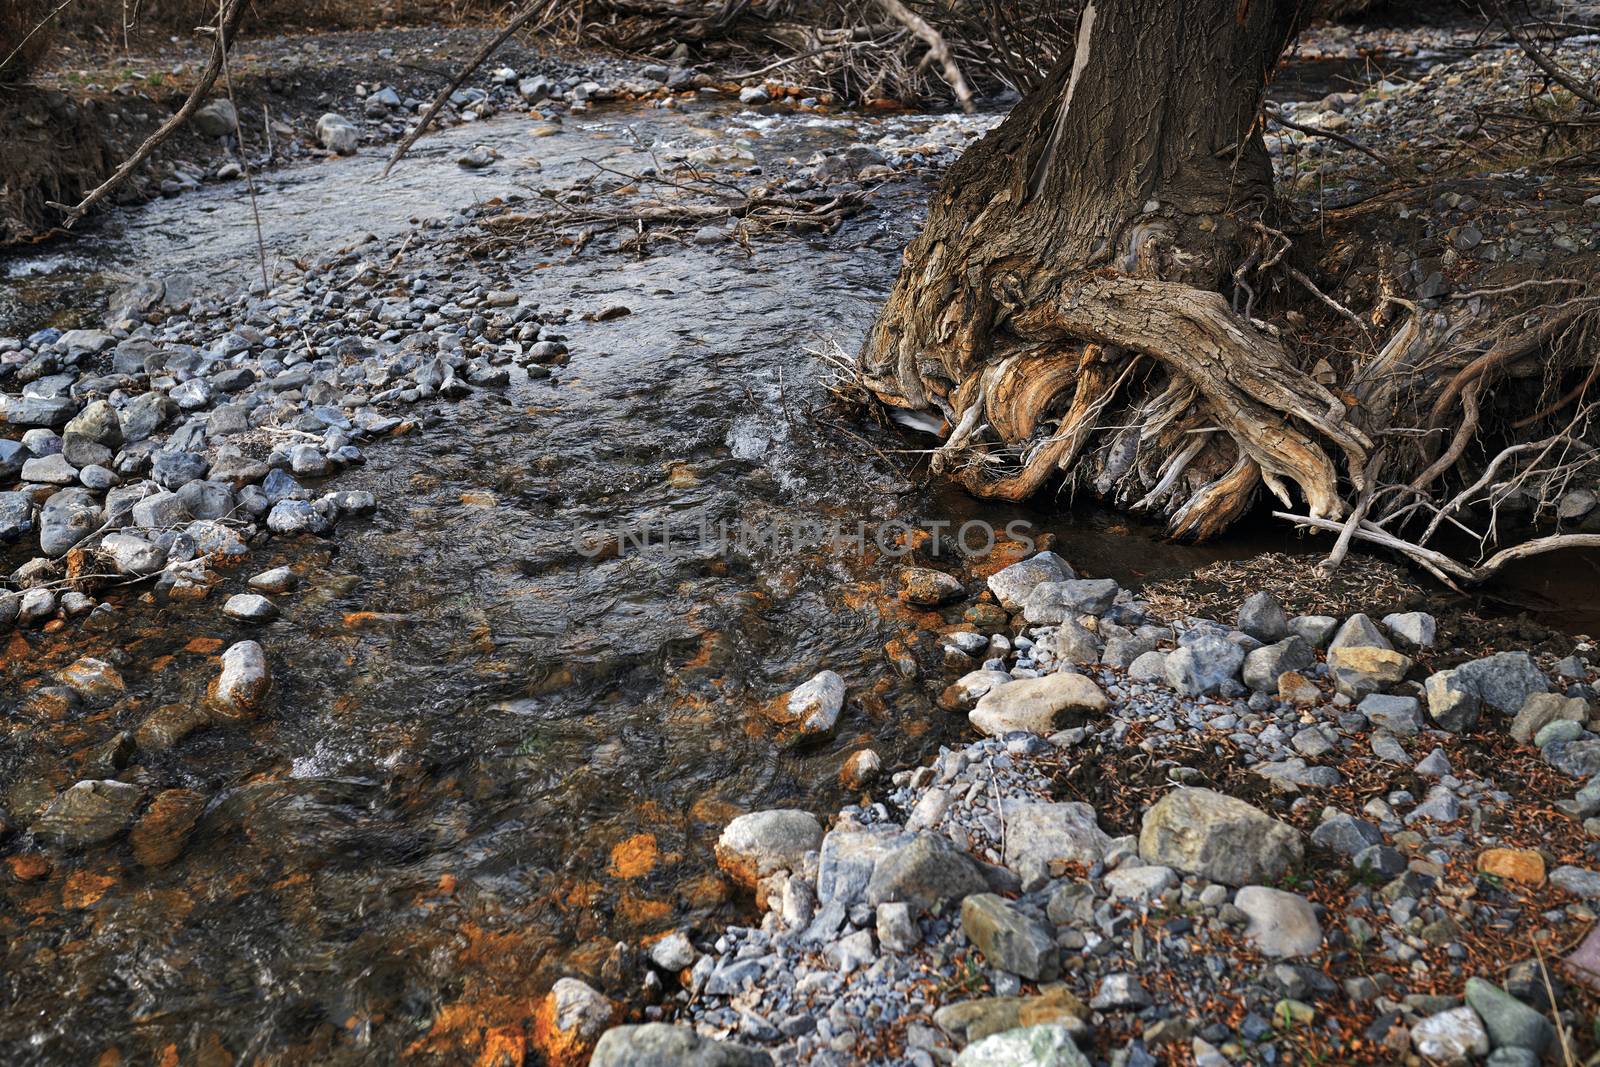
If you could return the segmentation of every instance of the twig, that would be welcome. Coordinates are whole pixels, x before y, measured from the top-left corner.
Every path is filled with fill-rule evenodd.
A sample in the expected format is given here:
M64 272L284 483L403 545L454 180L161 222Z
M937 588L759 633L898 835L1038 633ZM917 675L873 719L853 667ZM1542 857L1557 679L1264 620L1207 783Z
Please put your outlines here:
M830 45L818 48L782 59L755 70L725 75L731 80L740 80L760 76L791 63L831 52L848 49L852 42L843 42L839 44Z
M47 205L67 212L61 226L68 229L93 206L130 177L156 149L192 116L222 70L226 54L248 0L227 0L227 5L219 15L218 32L214 41L212 54L199 80L180 109L144 141L126 161L104 182L89 193L74 207L52 202Z
M1364 518L1371 504L1377 485L1377 476L1382 464L1384 453L1380 447L1374 454L1367 467L1365 475L1366 487L1339 535L1333 548L1327 558L1317 565L1316 572L1324 578L1331 577L1341 565L1347 554L1352 537Z
M507 40L536 16L548 8L552 0L535 0L519 14L495 37L481 48L456 75L435 97L417 124L398 144L380 174L380 178L386 178L394 166L402 159L413 144L425 133L440 110L457 89Z
M1308 135L1330 139L1369 156L1389 170L1397 169L1394 162L1384 155L1369 147L1346 136L1327 130L1298 123L1286 118L1279 111L1268 115L1268 120L1279 125Z
M231 80L231 70L227 58L227 50L223 49L223 80L228 99L234 113L234 125L238 148L238 156L246 186L254 224L259 264L264 295L271 288L260 213L250 163L246 153L240 117ZM222 24L226 13L225 0L218 0L218 34L222 33Z
M949 85L963 111L970 114L975 110L972 100L972 93L955 59L943 37L936 29L898 0L877 0L878 5L888 14L926 44L930 55L940 64L944 78Z

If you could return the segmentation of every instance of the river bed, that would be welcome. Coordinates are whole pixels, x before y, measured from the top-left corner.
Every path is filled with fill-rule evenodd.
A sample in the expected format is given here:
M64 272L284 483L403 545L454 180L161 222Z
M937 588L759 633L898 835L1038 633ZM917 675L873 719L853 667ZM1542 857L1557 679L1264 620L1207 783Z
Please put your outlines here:
M441 258L462 207L569 183L596 163L637 170L659 155L739 137L765 165L885 134L926 131L939 117L770 120L710 107L680 112L642 107L571 115L558 135L521 116L456 127L423 141L390 181L376 182L377 154L284 167L260 180L261 241L274 262L354 246L386 251L419 233L406 261L449 268L442 285L511 287L545 307L572 307L571 362L553 375L418 408L416 431L374 448L336 487L372 491L379 510L330 539L271 539L208 600L153 606L128 590L110 628L13 637L5 661L14 723L0 753L0 797L14 815L36 808L91 767L107 740L155 706L200 699L219 648L247 636L262 642L274 671L271 711L249 727L207 730L125 772L150 790L185 787L207 797L199 827L176 862L141 867L121 844L52 857L49 874L0 880L6 1062L90 1062L115 1048L126 1062L225 1062L220 1054L279 1062L455 1061L525 1024L541 991L562 972L601 976L615 944L680 927L708 928L738 908L711 863L711 844L731 815L765 807L834 810L845 796L837 771L847 754L870 745L890 770L920 762L965 724L936 705L939 677L886 670L885 646L925 627L926 618L897 603L883 554L810 544L723 546L684 534L666 548L629 547L628 531L700 523L785 531L816 524L1027 522L1085 573L1139 582L1284 544L1281 531L1264 525L1212 546L1169 545L1155 528L1091 508L991 508L947 487L913 484L888 455L925 446L929 438L850 424L829 413L823 346L855 347L888 289L929 187L919 176L881 186L870 210L828 235L716 244L660 243L647 255L554 256L531 246L498 259ZM258 245L243 189L230 184L116 216L74 246L0 267L0 332L32 329L54 314L88 312L118 274L191 273L222 287L249 285ZM58 722L23 712L24 685L86 653L117 664L129 696L111 710ZM759 706L825 667L844 675L852 695L834 739L797 751L763 725ZM1568 564L1528 569L1496 593L1561 625L1589 627L1595 617ZM303 585L264 628L221 618L216 598L277 563L300 571ZM495 167L469 172L455 158L478 143L501 153ZM579 317L621 305L629 313L604 322Z

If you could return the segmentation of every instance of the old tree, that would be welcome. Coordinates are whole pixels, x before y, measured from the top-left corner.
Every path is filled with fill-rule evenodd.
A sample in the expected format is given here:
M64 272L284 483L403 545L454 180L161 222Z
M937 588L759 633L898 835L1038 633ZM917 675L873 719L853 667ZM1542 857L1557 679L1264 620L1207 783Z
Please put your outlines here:
M1594 377L1584 333L1595 306L1594 289L1582 280L1501 286L1468 300L1405 298L1383 271L1384 198L1336 217L1300 218L1274 194L1272 164L1263 139L1266 91L1297 26L1300 5L1282 0L1095 0L1080 11L1074 46L1050 76L949 172L860 357L863 381L882 402L937 416L944 439L933 460L980 494L1016 500L1062 483L1165 516L1174 535L1206 538L1245 513L1263 486L1306 520L1333 530L1357 507L1368 517L1351 529L1365 540L1404 540L1412 557L1459 580L1489 572L1444 561L1424 545L1442 520L1494 505L1509 475L1569 471L1575 437L1572 383ZM1499 377L1530 358L1546 369L1537 392L1519 392L1515 411L1487 401ZM1337 358L1299 342L1308 332L1343 333ZM1330 252L1343 265L1339 300L1327 278Z

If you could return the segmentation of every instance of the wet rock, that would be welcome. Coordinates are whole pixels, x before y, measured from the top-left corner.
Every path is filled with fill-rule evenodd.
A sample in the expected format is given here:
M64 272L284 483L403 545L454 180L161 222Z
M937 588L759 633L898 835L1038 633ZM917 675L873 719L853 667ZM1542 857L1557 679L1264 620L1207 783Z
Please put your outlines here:
M1416 1024L1411 1031L1412 1044L1416 1051L1427 1060L1445 1064L1464 1064L1489 1053L1488 1036L1478 1015L1469 1005L1434 1014Z
M1531 743L1541 730L1550 723L1560 721L1586 722L1589 717L1589 707L1586 701L1578 697L1568 697L1555 693L1535 693L1528 698L1516 715L1509 729L1512 738L1522 744Z
M20 492L0 493L0 542L14 543L28 536L33 528L34 503L31 494Z
M237 111L227 98L215 98L198 107L190 117L190 125L202 136L218 138L235 134L238 121Z
M263 650L256 641L242 641L231 646L223 653L221 673L212 685L209 695L213 709L220 717L229 720L253 718L262 708L271 687L271 678Z
M190 734L210 723L210 717L204 708L191 703L164 705L151 712L135 731L135 742L140 750L155 752L165 751L175 746Z
M85 489L71 488L61 490L48 498L41 510L39 528L40 550L46 557L59 558L100 527L102 515L100 505L92 493Z
M589 1062L602 1035L619 1013L617 1006L603 994L577 979L561 977L540 1003L534 1015L531 1045L544 1055L548 1067L578 1067Z
M107 535L99 543L98 550L119 574L142 577L159 572L166 564L166 553L159 546L143 538L129 533L116 532Z
M768 716L794 742L809 742L830 737L836 730L847 690L843 679L832 670L823 670L769 707Z
M960 597L964 591L961 582L950 574L928 568L913 568L904 568L900 574L900 597L908 603L932 607Z
M1073 579L1076 575L1064 559L1052 552L1045 551L1031 558L1008 566L988 578L987 583L989 589L1004 608L1009 611L1021 610L1035 587L1044 582L1058 582Z
M1019 875L1026 884L1057 875L1069 864L1088 868L1100 862L1111 843L1111 838L1098 827L1095 810L1082 802L1034 803L1013 800L1004 804L1005 837L1003 853L1005 865Z
M315 132L318 142L326 149L342 155L354 154L359 144L359 131L353 123L339 114L330 112L322 115L316 123Z
M1163 865L1228 885L1238 886L1274 881L1304 856L1299 832L1245 802L1207 789L1183 787L1171 791L1144 814L1139 840L1140 857L1147 863Z
M34 833L70 847L83 847L107 841L121 834L131 821L142 798L142 792L137 786L113 780L85 780L77 783L61 793L34 822L31 828Z
M1234 904L1249 920L1245 935L1263 954L1272 958L1293 958L1315 954L1322 946L1322 929L1310 902L1296 894L1261 886L1248 886L1237 891Z
M58 676L60 681L75 692L90 707L105 707L114 703L124 695L126 686L119 672L107 662L93 657L83 657L63 669Z
M908 842L883 855L875 864L866 891L866 902L873 906L890 902L903 902L930 913L936 913L973 893L985 891L988 887L979 868L969 855L944 836L935 834L917 834Z
M1237 617L1236 628L1266 645L1271 645L1284 640L1290 634L1289 619L1280 602L1272 593L1261 591L1250 596L1241 604Z
M458 165L468 170L480 170L488 167L498 160L499 154L494 148L484 145L476 145L460 156L457 160Z
M288 566L279 566L255 575L248 580L248 584L253 588L265 593L282 594L295 590L299 583L298 577Z
M48 588L33 588L24 592L20 598L16 620L17 625L24 626L43 621L54 615L58 607L58 599L54 591Z
M731 821L720 836L714 850L718 865L737 884L753 891L760 880L780 871L794 871L799 869L806 853L817 849L822 841L822 826L811 813L790 809L776 809L743 815Z
M856 790L862 789L876 781L881 772L881 760L877 753L869 748L851 754L845 761L841 768L840 775L841 782L846 788Z
M1164 669L1166 681L1175 690L1184 695L1197 696L1221 692L1237 680L1246 656L1245 650L1237 644L1215 634L1206 634L1165 656Z
M1503 652L1466 663L1456 668L1454 676L1456 683L1475 692L1484 705L1508 716L1515 716L1531 696L1548 691L1548 681L1527 652Z
M269 621L277 616L277 608L266 597L252 593L238 593L228 598L223 607L223 613L230 618L242 621L260 623Z
M135 859L144 867L157 867L170 863L180 855L205 807L205 797L188 789L168 789L157 794L144 814L131 830L129 838Z
M590 1067L770 1067L772 1060L765 1053L702 1037L690 1027L657 1023L616 1027L604 1032L594 1050Z
M1453 732L1468 732L1477 724L1482 702L1475 686L1452 668L1431 674L1423 684L1428 706L1429 716L1438 728Z
M1016 680L994 688L983 696L969 715L970 722L981 733L999 737L1017 730L1046 736L1056 731L1057 717L1065 712L1100 713L1105 711L1109 703L1105 695L1093 681L1082 675L1069 673L1058 673L1042 677Z

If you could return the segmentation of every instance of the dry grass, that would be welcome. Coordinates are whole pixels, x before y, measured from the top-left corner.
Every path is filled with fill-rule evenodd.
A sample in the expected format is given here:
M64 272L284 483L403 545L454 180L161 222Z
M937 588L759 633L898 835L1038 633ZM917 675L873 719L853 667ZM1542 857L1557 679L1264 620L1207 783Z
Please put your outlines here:
M1332 576L1324 576L1315 568L1323 556L1268 553L1236 561L1222 561L1200 568L1187 577L1153 582L1141 588L1140 595L1161 618L1174 619L1192 615L1230 620L1245 597L1262 590L1275 594L1290 614L1322 614L1343 617L1355 611L1369 611L1381 606L1395 608L1423 600L1427 594L1400 565L1369 556L1350 555Z

